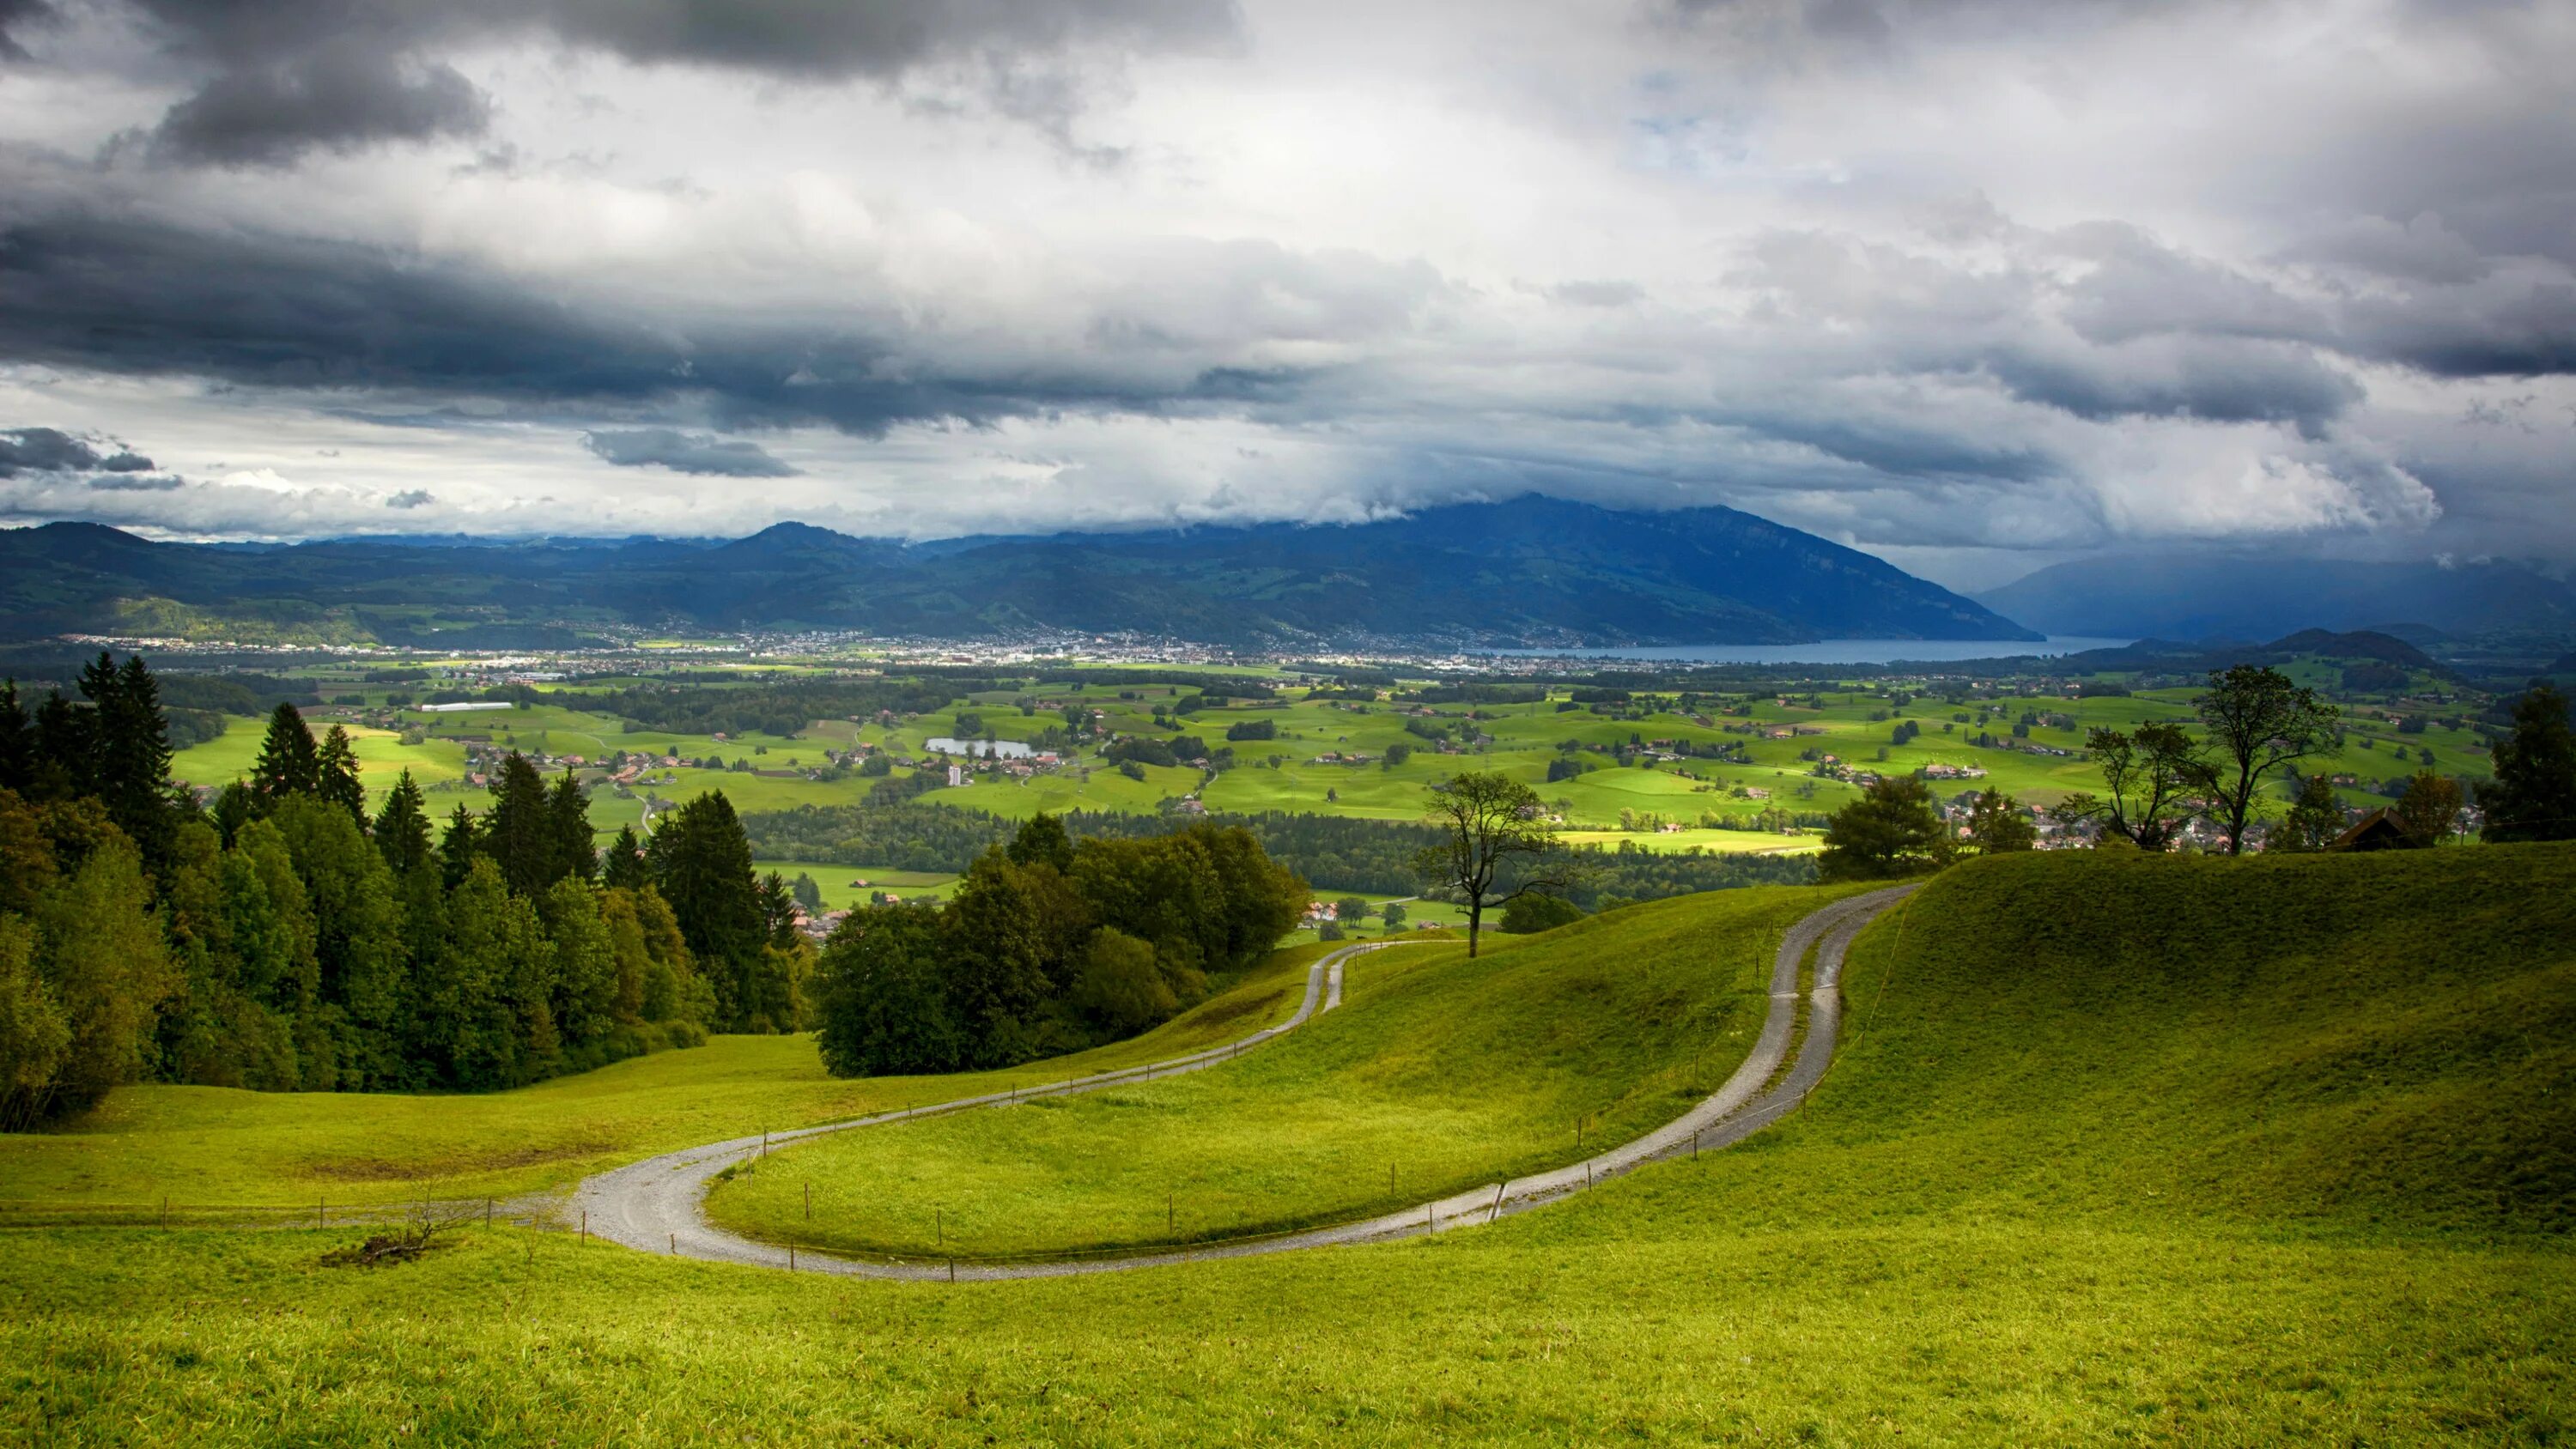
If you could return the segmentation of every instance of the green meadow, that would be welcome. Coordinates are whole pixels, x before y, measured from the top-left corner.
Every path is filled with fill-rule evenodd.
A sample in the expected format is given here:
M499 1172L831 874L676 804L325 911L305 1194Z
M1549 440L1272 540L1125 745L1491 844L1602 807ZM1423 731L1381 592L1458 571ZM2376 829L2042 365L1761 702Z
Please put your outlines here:
M0 1136L0 1222L130 1217L167 1199L182 1217L242 1208L270 1209L395 1204L421 1197L506 1197L565 1188L586 1174L661 1151L750 1132L788 1129L1181 1054L1256 1031L1296 1009L1307 967L1321 947L1286 947L1228 989L1143 1036L1080 1054L1005 1071L944 1077L834 1079L825 1073L811 1036L714 1036L699 1048L664 1051L512 1091L477 1095L266 1093L228 1088L158 1085L118 1088L101 1107L50 1130Z
M1766 1013L1770 961L1786 927L1838 893L1779 887L1688 897L1629 908L1534 937L1491 937L1492 948L1471 962L1460 944L1419 944L1362 955L1348 967L1345 1006L1228 1069L819 1138L752 1165L711 1194L712 1217L745 1235L813 1247L899 1254L1026 1254L1238 1236L1354 1218L1579 1159L1577 1128L1593 1146L1642 1134L1718 1088L1748 1051Z
M1805 1108L1733 1150L1652 1167L1558 1206L1438 1238L1063 1280L897 1285L676 1260L548 1233L476 1228L418 1265L368 1271L320 1265L351 1231L29 1228L0 1235L10 1313L0 1320L0 1435L31 1444L1240 1443L2558 1444L2576 1430L2576 1265L2567 1242L2576 1183L2576 848L2536 846L2242 862L2085 853L1993 858L1949 871L1863 937L1845 979L1850 1038ZM1619 924L1619 915L1496 953L1490 968L1613 976L1648 964L1561 948ZM1344 1030L1399 1013L1452 970L1426 958L1354 998ZM1297 1139L1247 1137L1215 1096L1172 1130L1292 1162ZM1517 1070L1492 1053L1457 1058L1461 1104ZM564 1115L606 1113L608 1093Z

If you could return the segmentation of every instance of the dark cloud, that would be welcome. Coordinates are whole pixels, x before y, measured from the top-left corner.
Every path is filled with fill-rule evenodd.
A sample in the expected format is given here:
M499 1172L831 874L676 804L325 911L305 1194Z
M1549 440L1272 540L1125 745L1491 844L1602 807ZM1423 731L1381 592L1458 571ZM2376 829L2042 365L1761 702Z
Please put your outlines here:
M799 471L751 442L662 428L598 431L585 434L585 445L599 457L619 467L657 466L687 474L738 477L782 477L795 475Z
M423 489L411 489L388 496L385 501L385 506L390 509L403 510L417 509L436 502L434 495Z
M120 492L163 492L174 491L184 486L184 480L176 475L160 474L113 473L92 477L86 485L93 491Z
M1307 372L1286 367L1249 374L1194 358L1264 334L1325 336L1400 326L1407 297L1426 284L1420 267L1332 266L1270 247L1216 246L1162 260L1154 312L1131 311L1120 298L1091 337L1094 354L1037 366L1022 358L986 367L933 367L904 352L909 340L897 322L709 322L690 327L587 309L469 269L401 261L368 247L244 233L206 234L137 219L75 215L0 227L0 358L133 375L194 376L284 388L368 388L445 398L468 396L522 404L608 403L645 406L684 399L723 429L820 425L867 437L918 420L984 423L1066 409L1151 413L1240 404L1250 377L1271 403L1288 401ZM433 426L454 416L431 407Z
M1988 356L1984 368L2016 396L2098 422L2130 416L2192 418L2214 422L2273 422L2293 424L2312 439L2365 396L2355 380L2320 360L2312 349L2298 344L2194 336L2146 339L2118 347L2059 351L2011 348Z
M113 474L148 472L154 467L152 461L114 444L112 452L103 451L94 442L53 428L31 427L0 430L0 480L32 472L100 471Z
M490 121L490 99L446 63L409 61L351 44L339 44L277 63L227 71L169 111L151 137L155 158L188 163L283 165L315 147L345 152L380 143L482 134Z
M560 0L137 0L137 6L173 50L217 67L199 92L171 108L153 135L155 157L176 162L284 164L309 151L482 134L491 115L489 98L437 54L444 47L532 35L641 63L706 66L816 82L896 79L924 67L949 66L998 111L1064 136L1081 103L1079 81L1047 59L1095 47L1118 53L1203 48L1234 37L1240 20L1227 0ZM0 0L0 24L13 7L31 0Z
M0 61L25 60L29 56L17 35L22 28L32 28L55 18L55 13L45 0L0 0Z

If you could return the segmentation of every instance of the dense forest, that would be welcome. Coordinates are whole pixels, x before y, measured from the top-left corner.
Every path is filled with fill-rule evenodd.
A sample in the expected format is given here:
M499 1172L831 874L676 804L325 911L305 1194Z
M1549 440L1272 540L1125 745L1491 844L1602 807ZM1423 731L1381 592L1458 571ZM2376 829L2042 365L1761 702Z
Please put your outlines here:
M1307 882L1270 859L1249 831L1206 824L1145 838L1073 840L1057 818L1041 814L975 860L946 908L904 904L854 913L825 947L816 989L822 1055L837 1076L1002 1066L1131 1035L1204 998L1212 978L1237 973L1261 959L1298 920L1310 897Z
M935 872L960 872L991 847L1010 838L1012 821L962 808L913 804L880 807L806 806L745 816L744 825L761 856ZM1277 812L1207 816L1211 823L1245 829L1280 863L1322 888L1404 896L1422 888L1412 863L1417 851L1441 838L1431 825ZM1587 852L1592 869L1572 894L1587 909L1607 898L1642 900L1741 886L1812 883L1813 859L1801 856L1646 851L1622 843L1619 849ZM1077 812L1064 816L1064 827L1075 839L1147 837L1168 831L1168 820L1127 812Z
M16 1128L81 1108L121 1081L148 1080L297 1090L486 1089L516 1085L665 1045L695 1043L708 1029L795 1030L798 986L813 953L794 931L784 883L752 878L748 841L721 795L704 796L675 812L647 850L625 834L601 870L580 788L567 778L549 787L523 758L506 758L482 813L460 805L439 830L407 772L372 819L347 736L336 726L317 742L292 704L278 705L253 772L202 810L169 777L170 746L155 679L139 661L100 657L79 675L77 700L53 693L30 713L12 685L0 686L0 1124Z

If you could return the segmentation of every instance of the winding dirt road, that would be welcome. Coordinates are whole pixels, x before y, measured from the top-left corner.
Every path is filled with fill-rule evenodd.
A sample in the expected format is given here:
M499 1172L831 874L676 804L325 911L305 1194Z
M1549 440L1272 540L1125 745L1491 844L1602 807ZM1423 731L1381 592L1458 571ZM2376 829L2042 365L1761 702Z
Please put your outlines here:
M1915 888L1905 884L1836 901L1794 924L1785 935L1775 961L1765 1025L1746 1059L1718 1091L1669 1124L1582 1161L1547 1173L1496 1183L1366 1220L1247 1240L1092 1258L1004 1264L850 1259L762 1244L718 1229L704 1216L703 1199L716 1174L773 1146L820 1135L1042 1097L1071 1095L1214 1067L1275 1039L1340 1004L1344 965L1359 954L1415 942L1380 942L1346 948L1314 963L1301 1006L1287 1020L1229 1044L1146 1066L768 1135L748 1136L668 1153L587 1179L577 1188L570 1207L584 1215L590 1233L637 1249L770 1267L890 1279L984 1281L1094 1273L1401 1238L1479 1224L1555 1201L1655 1160L1728 1146L1793 1110L1822 1076L1839 1037L1839 979L1845 951L1864 926ZM1816 952L1805 1034L1797 1034L1800 967L1811 947Z

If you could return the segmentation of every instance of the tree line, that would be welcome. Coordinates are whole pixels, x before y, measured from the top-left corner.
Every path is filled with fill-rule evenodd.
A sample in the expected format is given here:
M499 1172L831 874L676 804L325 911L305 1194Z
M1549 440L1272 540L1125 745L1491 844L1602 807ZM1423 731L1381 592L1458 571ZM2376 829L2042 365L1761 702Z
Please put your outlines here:
M988 849L1011 838L1012 821L960 807L906 804L887 807L807 805L745 816L745 827L763 857L834 862L859 867L959 874ZM1442 838L1439 829L1423 823L1270 811L1206 816L1209 823L1248 830L1270 856L1321 888L1394 896L1410 894L1423 885L1414 865L1420 850ZM1642 851L1623 842L1617 851L1599 851L1573 897L1589 909L1602 896L1642 900L1745 886L1811 883L1814 863L1802 856ZM1073 838L1137 838L1162 834L1170 825L1159 817L1134 813L1072 811L1061 818Z
M2204 733L2196 737L2174 722L2147 722L2129 730L2094 728L2086 745L2105 782L2101 792L2076 792L2046 812L2061 825L2089 829L2103 842L2155 853L2175 848L2194 819L2211 822L2219 849L2238 856L2257 840L2274 852L2323 850L2347 829L2343 808L2327 774L2299 775L2298 764L2333 747L2340 722L2335 708L2268 666L2239 665L2212 672L2195 708ZM1945 824L1925 782L1911 776L1880 779L1834 817L1818 866L1824 880L1891 878L1940 868L1962 854L2030 849L2036 828L2007 793L1980 793L1963 832ZM2576 839L2576 720L2567 697L2540 681L2510 704L2511 730L2493 749L2493 776L2475 787L2483 840L2494 843ZM2401 831L2422 845L2438 844L2453 835L2468 796L2460 784L2427 768L2413 776L2389 813ZM2267 787L2278 778L2292 785L2292 799L2278 820L2266 820Z
M820 1048L828 1069L843 1076L999 1067L1072 1050L1142 1031L1205 997L1213 981L1256 964L1297 922L1309 901L1308 883L1270 859L1250 831L1205 824L1146 838L1073 840L1059 819L1041 813L973 862L945 909L914 903L852 913L822 951L815 992Z
M810 950L794 932L783 883L754 880L742 828L719 794L672 812L647 848L625 831L601 868L580 786L567 775L549 786L523 757L505 758L480 813L460 803L440 830L407 770L372 817L349 736L335 725L318 742L292 703L277 705L253 770L203 809L169 777L170 746L154 678L140 661L102 655L79 674L77 699L55 692L29 712L13 684L0 685L0 1126L16 1128L84 1107L121 1082L151 1080L285 1090L481 1090L513 1086L721 1030L794 1030Z

